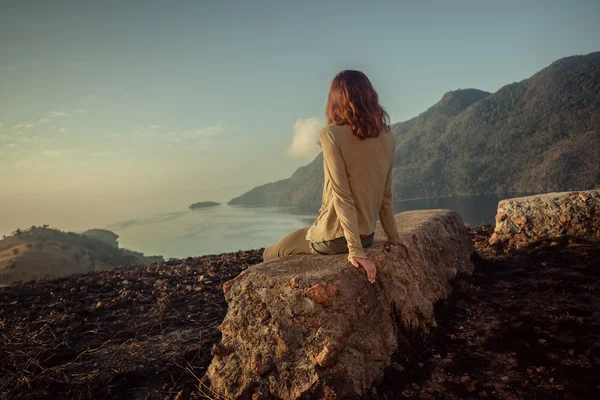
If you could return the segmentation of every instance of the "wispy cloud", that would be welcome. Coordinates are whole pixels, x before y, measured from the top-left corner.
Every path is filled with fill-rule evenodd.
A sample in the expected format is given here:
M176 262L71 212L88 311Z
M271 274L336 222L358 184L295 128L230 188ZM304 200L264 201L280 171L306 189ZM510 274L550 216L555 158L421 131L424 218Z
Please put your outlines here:
M175 143L196 139L213 137L221 134L228 129L234 129L238 127L237 125L230 125L223 121L220 121L212 125L201 128L184 130L180 131L163 129L164 125L137 125L132 128L132 135L137 138L142 138L146 140L151 140L164 143L164 147L167 148L171 147ZM115 134L107 134L106 137L111 136L115 136Z
M15 164L18 168L36 168L41 170L45 170L57 166L61 159L65 158L66 155L79 152L79 149L49 149L24 157L22 157L17 153L12 154L18 159Z
M44 113L38 115L42 118L40 118L36 121L30 121L18 123L14 125L8 129L11 133L20 135L23 133L22 129L31 129L48 123L55 119L60 118L70 117L71 114L61 111L52 111ZM0 123L0 128L3 128L4 123Z
M67 117L71 114L60 111L50 111L52 112L45 113L44 116L46 116L48 118L52 118Z
M192 130L187 130L179 132L172 131L167 133L166 135L168 139L167 140L171 142L179 142L185 140L197 138L203 138L218 135L224 132L225 128L225 122L220 121L214 125L198 129Z
M81 151L78 149L64 148L66 149L50 149L44 150L39 153L40 156L51 158L56 158L58 159L63 158L67 155L71 154L78 153Z
M67 150L45 150L40 153L42 156L56 158L61 158L67 153L71 151Z
M296 157L305 157L315 155L320 150L318 142L320 132L326 123L321 119L317 117L311 117L313 118L301 119L296 120L293 128L294 132L292 142L286 152L289 155Z

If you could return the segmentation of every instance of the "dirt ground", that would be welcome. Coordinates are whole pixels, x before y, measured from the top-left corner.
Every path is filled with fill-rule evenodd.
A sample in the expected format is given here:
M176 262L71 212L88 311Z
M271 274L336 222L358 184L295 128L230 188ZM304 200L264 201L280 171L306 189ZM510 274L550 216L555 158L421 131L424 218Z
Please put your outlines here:
M261 259L261 249L164 262L160 264L119 269L0 288L0 399L153 399L218 398L197 384L210 362L210 349L220 338L217 328L228 309L222 294L222 284ZM477 252L473 258L476 268L473 277L458 277L453 283L456 293L449 299L436 305L437 328L425 336L405 331L400 337L399 349L383 380L363 399L600 399L600 245L565 239L543 242L522 250L506 253L487 244L493 227L484 226L470 229Z

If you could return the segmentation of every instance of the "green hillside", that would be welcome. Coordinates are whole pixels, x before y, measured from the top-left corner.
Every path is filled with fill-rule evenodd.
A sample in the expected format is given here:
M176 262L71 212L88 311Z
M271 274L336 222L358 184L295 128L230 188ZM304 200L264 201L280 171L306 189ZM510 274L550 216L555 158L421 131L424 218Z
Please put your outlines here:
M62 231L46 226L39 227L33 226L29 229L16 231L11 235L0 240L0 284L5 284L42 278L51 278L92 271L110 269L122 266L145 264L164 261L161 256L145 256L141 253L126 249L119 248L115 238L119 236L107 230L90 230L83 234Z
M507 85L492 94L474 89L459 90L446 93L439 102L420 115L408 121L394 124L391 129L397 140L396 156L393 174L394 196L396 200L411 198L519 192L539 192L592 189L600 186L600 51L583 56L575 56L558 60L524 81ZM229 204L259 205L300 207L315 210L319 208L323 181L322 158L321 153L313 162L297 170L290 178L260 186L230 201Z

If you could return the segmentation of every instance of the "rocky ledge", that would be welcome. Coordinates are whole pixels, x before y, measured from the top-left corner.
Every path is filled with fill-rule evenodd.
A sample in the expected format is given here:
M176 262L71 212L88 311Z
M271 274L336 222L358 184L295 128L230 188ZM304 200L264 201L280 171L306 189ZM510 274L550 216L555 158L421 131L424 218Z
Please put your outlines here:
M565 236L576 237L595 241L600 239L600 190L552 193L516 198L506 199L499 202L498 207L495 230L490 240L490 244L504 246L508 248L519 248L540 240Z
M363 394L383 378L385 368L390 365L392 355L397 349L400 332L423 331L435 325L434 303L449 296L452 291L449 281L459 274L472 274L473 268L470 258L473 251L472 243L461 217L452 210L419 210L395 215L400 235L410 243L410 255L405 252L404 247L385 245L385 235L379 226L376 232L375 243L366 253L378 265L378 279L372 286L363 274L348 264L346 255L324 257L315 255L287 257L254 266L223 286L229 310L220 328L223 340L212 348L213 359L204 380L210 380L212 391L228 398L279 398L283 399L316 398L332 399L355 398Z

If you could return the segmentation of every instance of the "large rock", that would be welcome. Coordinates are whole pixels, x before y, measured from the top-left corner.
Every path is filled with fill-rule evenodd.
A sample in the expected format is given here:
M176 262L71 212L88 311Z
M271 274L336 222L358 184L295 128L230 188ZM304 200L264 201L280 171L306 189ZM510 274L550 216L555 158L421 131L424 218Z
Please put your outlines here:
M600 190L591 190L589 191L551 193L501 200L498 205L494 235L490 238L490 243L502 245L508 248L518 248L542 239L564 236L569 236L595 240L600 240Z
M289 256L252 267L224 285L225 297L229 304L228 312L221 326L222 342L212 348L213 359L206 376L210 381L212 390L228 398L337 399L358 397L383 377L383 373L398 345L397 337L403 329L426 329L435 325L433 306L437 300L448 297L451 292L450 280L460 274L471 274L473 269L470 259L473 250L471 241L461 217L452 210L420 210L395 215L400 235L410 243L410 257L401 246L384 246L385 236L378 225L374 245L366 251L378 268L377 282L371 285L365 275L347 262L347 255L324 256L314 255Z

